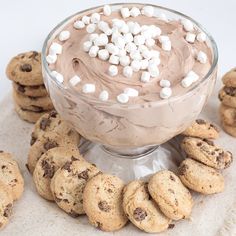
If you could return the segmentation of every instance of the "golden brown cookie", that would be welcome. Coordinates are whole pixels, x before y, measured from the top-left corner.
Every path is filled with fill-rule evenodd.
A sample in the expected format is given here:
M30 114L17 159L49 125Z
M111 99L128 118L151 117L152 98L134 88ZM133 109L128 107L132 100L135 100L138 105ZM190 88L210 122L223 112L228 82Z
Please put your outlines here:
M220 112L220 117L222 122L230 126L236 126L236 108L234 108L221 104L219 112Z
M221 89L219 93L219 99L224 105L229 106L235 108L236 108L236 88L230 87L225 87Z
M230 87L235 87L236 89L236 68L234 68L232 69L223 76L222 80L225 86Z
M236 137L236 127L234 126L227 125L226 123L222 122L222 126L225 132L234 137Z

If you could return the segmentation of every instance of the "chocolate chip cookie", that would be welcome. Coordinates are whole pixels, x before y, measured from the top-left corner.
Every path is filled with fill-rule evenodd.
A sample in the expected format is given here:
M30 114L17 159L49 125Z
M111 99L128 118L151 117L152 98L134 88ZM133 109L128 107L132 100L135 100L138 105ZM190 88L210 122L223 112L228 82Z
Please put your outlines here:
M223 76L222 80L225 86L230 87L235 87L236 89L236 68L234 68L232 69Z
M235 108L236 108L236 88L232 87L224 87L220 90L219 95L219 99L224 105L229 106Z
M219 112L220 110L220 117L222 122L230 126L235 126L236 128L236 108L234 108L221 104L220 108Z
M191 195L188 189L184 186L180 180L173 172L166 170L162 170L153 175L150 179L148 185L148 189L150 194L154 200L158 205L163 213L169 218L174 220L178 220L191 217L190 216L193 205L193 200Z
M74 159L67 162L57 171L52 179L51 184L51 188L53 195L54 199L58 206L70 215L76 217L82 214L85 214L83 207L83 191L86 184L88 180L100 172L98 168L84 160L81 158L79 159Z
M207 139L215 139L219 137L219 129L213 124L209 122L202 119L197 119L195 122L182 133L183 135L188 136L197 137Z
M39 53L35 51L29 51L31 52L22 53L12 58L7 67L6 72L8 78L13 81L21 84L22 85L29 86L33 86L42 85L43 83L42 71L41 66L41 53Z
M224 169L230 166L233 160L233 157L231 152L223 150L221 147L216 146L213 142L208 140L204 140L197 138L185 137L187 138L184 138L181 144L181 147L187 155L187 156L200 162L208 166L212 167L216 169Z
M147 183L140 181L136 180L131 182L124 188L123 195L123 207L126 214L129 219L135 226L144 231L150 233L156 233L164 231L168 228L171 222L171 219L167 218L160 210L158 206L149 195Z
M184 185L190 189L194 190L195 191L206 195L210 194L219 193L223 191L224 189L224 177L219 172L212 168L198 162L192 159L188 158L182 162L179 168L178 173L179 177Z
M89 180L86 185L84 190L83 197L83 208L89 219L89 222L96 227L104 231L115 231L121 229L126 224L128 219L126 217L122 207L122 192L125 185L122 180L115 176L110 175L106 174L99 174Z
M48 200L53 201L54 199L50 188L51 180L58 169L62 166L67 162L79 159L82 159L79 152L77 148L61 147L57 147L52 149L51 149L44 153L38 161L35 168L33 175L33 179L37 190L40 195L44 198Z

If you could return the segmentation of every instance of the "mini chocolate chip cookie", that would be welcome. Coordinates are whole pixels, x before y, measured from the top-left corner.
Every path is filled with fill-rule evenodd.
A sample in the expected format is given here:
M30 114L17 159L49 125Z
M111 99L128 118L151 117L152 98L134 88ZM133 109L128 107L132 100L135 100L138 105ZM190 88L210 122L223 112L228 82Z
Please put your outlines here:
M178 173L179 177L184 185L190 189L194 190L195 191L206 195L211 194L223 192L224 188L224 177L219 172L212 168L198 162L192 159L188 158L182 162L178 170Z
M232 69L223 76L222 80L225 86L230 87L235 87L236 89L236 68L234 68Z
M216 169L224 169L230 166L233 160L233 157L231 152L223 150L221 147L216 146L213 142L208 140L204 140L197 138L185 137L187 138L184 138L181 144L181 147L187 155L187 156L200 162L208 166L212 167Z
M58 147L70 147L77 148L79 144L80 138L80 137L77 132L76 133L74 129L72 129L66 133L62 135L57 134L59 133L53 132L48 132L44 134L39 138L38 138L35 142L31 147L29 151L28 157L28 161L27 166L29 170L32 174L39 159L45 152L53 148Z
M41 53L40 53L33 51L29 51L31 52L22 53L12 58L7 67L6 72L8 78L13 81L16 82L20 83L22 85L29 86L33 86L42 85L43 83L42 71L41 66Z
M236 137L236 127L232 126L229 125L224 122L222 122L222 126L225 132L234 137Z
M185 130L182 134L185 136L197 137L207 139L215 139L219 137L219 129L213 124L209 122L202 119L197 119L192 125Z
M0 154L0 179L9 189L13 198L13 200L16 200L20 198L23 192L24 188L24 181L19 169L17 162L12 159L12 155L10 153L2 152Z
M160 208L161 211L169 218L175 220L185 219L190 217L191 212L193 205L193 200L191 195L188 189L184 186L180 180L173 172L167 170L163 170L158 172L150 178L148 186L149 193Z
M80 158L79 160L75 159L71 160L67 162L57 171L52 179L51 184L51 190L56 203L62 209L66 212L73 217L76 217L82 214L85 214L83 207L83 191L86 184L88 180L100 172L95 166Z
M47 200L53 201L54 200L50 187L51 180L58 169L62 166L67 162L79 159L82 160L83 158L81 157L79 152L77 148L60 147L56 147L54 148L49 150L41 156L36 165L33 175L33 179L37 190L40 195Z
M12 214L13 203L13 199L10 191L9 190L9 189L4 183L0 181L0 229L3 229L9 221L10 218Z
M89 180L86 185L84 189L83 198L83 207L85 212L89 219L89 222L96 227L104 231L115 231L121 229L126 224L128 219L126 217L122 207L122 192L125 185L122 180L115 176L110 175L106 174L98 174Z
M236 108L234 108L221 104L220 109L220 117L223 123L228 124L230 126L236 126Z
M144 231L150 233L156 233L164 231L168 228L171 222L171 219L167 218L160 210L158 206L149 195L147 183L140 181L136 180L131 182L124 188L123 195L123 207L126 214L129 219L135 226Z
M230 87L224 87L220 90L219 95L219 99L224 105L229 106L235 108L236 108L236 88Z

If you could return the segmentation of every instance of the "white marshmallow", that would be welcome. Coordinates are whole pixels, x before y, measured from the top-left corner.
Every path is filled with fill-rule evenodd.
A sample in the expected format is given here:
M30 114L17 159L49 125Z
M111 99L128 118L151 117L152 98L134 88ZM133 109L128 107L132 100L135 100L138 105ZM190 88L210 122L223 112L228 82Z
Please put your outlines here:
M106 30L105 33L107 36L113 35L112 34L113 32L111 28L110 28Z
M128 95L130 97L137 97L139 95L139 91L133 88L125 88L124 91L124 93Z
M171 41L166 41L162 43L162 49L165 51L171 51L171 46L172 48L171 43Z
M181 82L181 85L185 88L190 87L192 85L193 81L191 77L190 76L188 77L189 76L185 77Z
M79 76L76 75L72 77L69 81L72 86L76 86L77 84L81 82L81 80Z
M119 57L115 55L112 54L109 59L109 63L111 64L118 65L119 63Z
M126 65L127 67L130 63L130 57L128 56L121 56L120 59L120 64L125 67Z
M142 82L146 83L150 81L150 77L151 77L150 73L146 71L142 72L142 74L140 80Z
M207 57L206 53L205 53L201 51L197 54L197 59L200 63L205 64L207 61Z
M159 58L160 56L160 52L157 50L151 50L152 56L152 58Z
M168 22L168 19L165 13L161 12L157 15L157 19L158 17L159 19L164 21L167 22Z
M124 39L126 44L129 43L133 42L133 38L134 39L132 34L130 33L126 33L125 35L124 33L123 39Z
M94 40L94 45L99 46L103 46L107 45L109 40L108 41L108 36L105 34L103 33L99 35L99 37Z
M94 93L96 89L95 85L93 84L85 84L84 86L83 84L82 91L82 92L87 94L88 93Z
M140 9L136 7L132 7L131 11L130 9L130 14L132 17L136 17L140 15L141 14Z
M190 20L186 19L182 19L181 22L185 30L185 31L190 32L194 30L194 26L192 22Z
M99 98L99 100L103 101L107 101L109 99L109 95L108 91L104 90L100 93Z
M123 36L118 32L113 32L111 36L111 42L115 43L114 42L118 39L116 38L121 37Z
M198 75L193 71L189 71L189 74L188 72L187 77L191 77L193 82L195 82L199 79L199 75Z
M83 21L79 20L77 21L75 21L73 25L75 29L83 29L85 27L85 23Z
M54 64L57 60L57 55L55 54L51 55L50 53L46 58L46 61L50 64Z
M91 34L91 33L95 32L96 28L96 24L90 24L86 27L86 31Z
M127 24L125 24L120 28L120 32L124 34L127 34L129 32L129 28Z
M51 73L52 77L54 77L59 83L63 83L64 79L63 75L56 71L52 71Z
M91 16L91 23L97 24L100 20L100 16L101 17L99 13L93 13Z
M99 30L100 30L105 33L109 28L109 27L108 23L104 21L102 21L98 22L98 26L97 24Z
M147 59L151 59L152 55L152 52L148 50L144 50L143 52L142 50L141 56L142 54L143 58Z
M109 54L108 50L104 49L102 49L98 51L98 55L99 59L104 60L105 61L109 59Z
M125 66L123 69L123 75L128 78L131 78L133 74L133 70L131 66Z
M149 63L147 59L142 60L140 61L141 65L141 68L139 69L145 70L149 67L148 66Z
M89 40L92 42L94 42L97 37L98 39L99 35L97 33L93 33L89 35Z
M149 46L149 48L154 46L155 44L155 40L151 38L147 38L149 39L146 39L145 44L148 48Z
M165 35L162 35L158 37L159 42L162 43L169 41L170 41L170 38L169 37Z
M116 18L112 20L112 26L114 29L118 29L122 28L124 24L126 24L124 20L121 20Z
M83 16L82 18L82 22L86 25L90 24L90 17L88 16Z
M61 54L62 52L62 45L61 45L57 43L53 42L50 47L49 49L49 53L50 55Z
M151 6L147 6L143 7L143 8L141 12L142 14L148 17L152 17L154 14L154 8Z
M127 54L126 50L122 49L120 49L118 55L120 57L126 56Z
M162 88L160 92L160 97L163 99L168 99L172 94L172 89L168 87L164 87L166 88Z
M126 43L124 39L122 39L124 38L120 36L120 37L115 38L114 43L119 49L124 49Z
M137 46L132 42L128 43L127 43L125 47L125 50L129 53L133 51L137 50Z
M162 32L160 28L154 25L150 25L152 26L149 26L151 32L152 38L156 39L160 36Z
M197 36L197 40L200 42L205 42L207 37L206 38L206 34L204 32L200 32Z
M165 79L161 79L159 83L161 87L164 87L162 88L166 87L170 87L171 85L170 81Z
M187 33L185 38L187 42L192 43L196 42L195 41L196 35L192 33L189 32Z
M108 71L109 75L112 76L116 76L118 73L118 67L114 65L110 65L112 66L109 66Z
M141 62L138 60L134 60L131 62L131 66L133 70L133 71L138 72L141 68Z
M139 46L139 45L143 45L145 42L145 37L142 35L136 35L134 38L134 43Z
M97 46L92 46L89 51L89 56L93 58L95 58L97 56L99 49L99 47Z
M112 12L112 10L110 6L109 5L105 5L103 8L103 14L106 16L110 16Z
M127 18L130 17L130 13L129 8L121 8L120 11L123 18Z
M117 98L118 102L124 104L128 102L129 100L129 96L127 94L123 93L121 93L121 94L117 96Z
M85 41L83 44L83 49L85 52L89 52L89 51L93 44L91 41Z
M142 60L142 57L139 50L133 50L135 51L131 51L130 56L133 60Z
M154 64L156 66L160 65L160 61L161 62L159 57L153 57L152 59L148 61L149 63L149 65Z
M154 64L149 64L148 67L148 72L150 73L151 77L155 77L154 78L158 77L160 73L158 67Z
M70 37L70 32L68 31L62 31L59 35L59 40L61 41L65 41L69 39Z
M129 31L134 35L136 35L140 33L141 32L141 28L140 25L136 22L128 22L127 24L129 27Z
M143 28L141 31L141 35L146 39L151 39L152 38L152 34L151 29L150 27L146 28Z
M108 43L105 47L108 51L110 54L118 55L119 51L119 48L112 43Z

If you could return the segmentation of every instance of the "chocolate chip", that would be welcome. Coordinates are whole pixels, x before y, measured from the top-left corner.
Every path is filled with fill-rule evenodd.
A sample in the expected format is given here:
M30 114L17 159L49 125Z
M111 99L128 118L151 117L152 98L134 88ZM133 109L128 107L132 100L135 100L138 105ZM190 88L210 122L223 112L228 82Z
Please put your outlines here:
M197 145L197 146L201 147L199 146L202 146L202 142L198 142Z
M3 215L3 216L9 218L7 217L11 216L12 212L12 204L8 204L5 209Z
M67 172L71 172L71 163L73 162L68 162L70 161L66 162L62 168L63 169L69 171Z
M55 147L58 147L58 145L56 141L52 140L48 140L45 144L44 142L44 148L45 150L49 150Z
M74 218L76 218L80 215L79 214L72 210L70 210L72 211L67 214Z
M44 131L46 130L46 128L50 126L51 120L47 118L43 118L40 123L40 129Z
M49 119L51 117L56 118L57 114L58 114L57 111L54 110L50 112L49 115Z
M175 181L175 179L171 174L170 176L170 180Z
M31 146L35 143L37 139L33 136L31 138L30 144Z
M44 110L44 108L39 106L31 105L34 110L34 112L43 112Z
M173 229L175 226L175 224L169 224L168 229Z
M88 180L89 176L88 175L88 170L86 170L78 174L78 178L81 179Z
M44 171L43 177L51 179L54 175L55 171L55 166L53 165L51 165L47 162L49 161L43 160L42 163L42 168Z
M25 93L25 86L22 85L18 83L17 86L17 90L22 93Z
M196 122L197 124L202 125L203 124L207 124L205 123L207 122L202 119L197 119Z
M218 132L220 131L218 127L213 124L210 124L210 127L214 129Z
M189 167L185 164L184 164L180 166L178 171L179 173L179 175L184 175L186 172L188 168Z
M57 202L61 202L62 200L63 199L57 198L55 195L57 194L54 194L54 200Z
M96 226L98 229L102 229L103 225L102 223L98 222L96 222Z
M203 141L207 143L208 145L213 146L214 146L214 142L211 140L207 139L203 139Z
M224 87L224 90L227 95L231 96L235 96L236 94L236 88L230 87Z
M2 165L1 168L4 169L7 167L4 165Z
M223 97L222 99L221 94L218 94L218 98L222 103L223 99Z
M147 212L141 208L139 207L135 209L133 213L134 219L137 221L142 221L146 218L147 214Z
M22 64L20 68L22 72L31 72L32 70L32 66L29 64L23 64L23 66Z
M75 161L79 161L79 159L78 159L73 156L71 156L71 160L72 162Z
M32 51L32 54L28 57L31 58L32 58L38 61L36 57L40 54L36 51Z
M0 149L0 153L3 153L5 151L1 150Z
M108 212L112 209L111 208L106 201L100 201L98 204L98 206L101 211Z
M169 192L173 194L174 194L174 190L170 189L168 189Z
M28 164L25 164L25 166L30 173L30 170Z
M63 202L68 203L69 203L69 200L67 199L62 199Z

